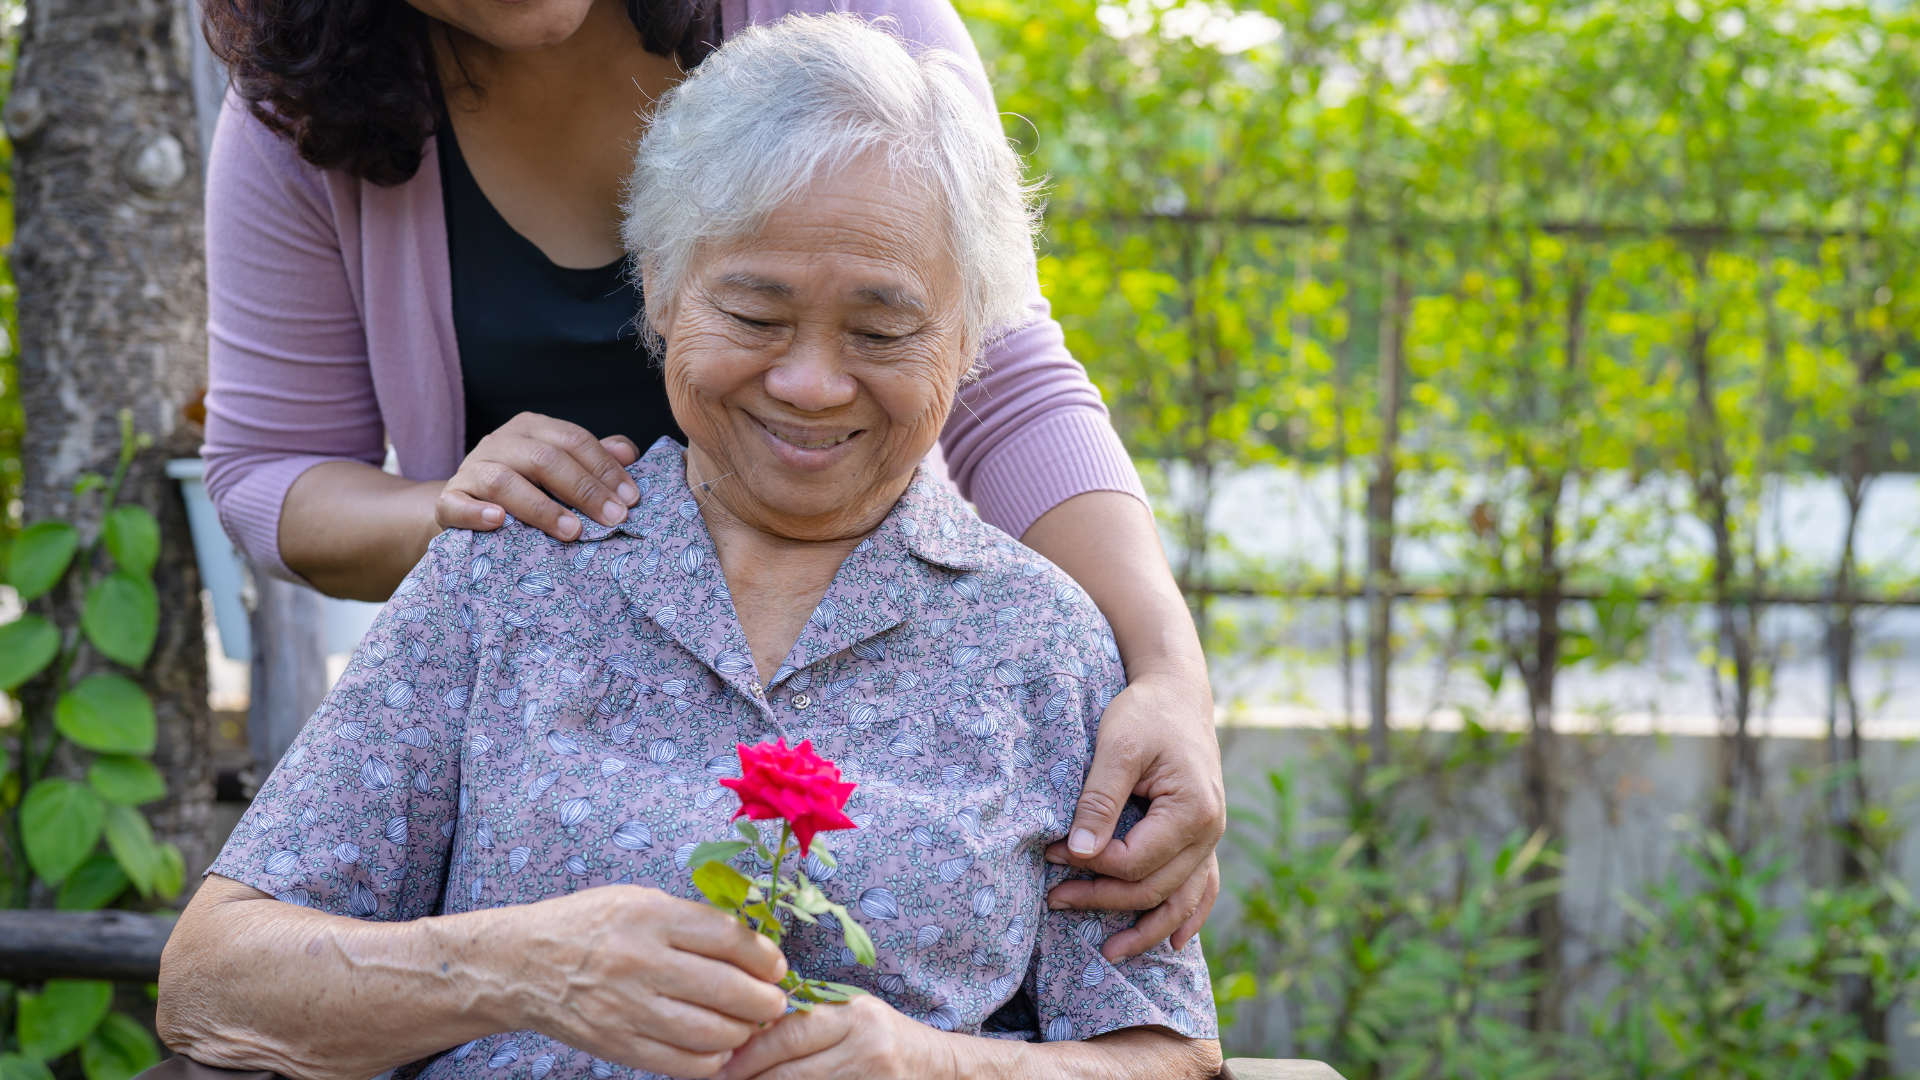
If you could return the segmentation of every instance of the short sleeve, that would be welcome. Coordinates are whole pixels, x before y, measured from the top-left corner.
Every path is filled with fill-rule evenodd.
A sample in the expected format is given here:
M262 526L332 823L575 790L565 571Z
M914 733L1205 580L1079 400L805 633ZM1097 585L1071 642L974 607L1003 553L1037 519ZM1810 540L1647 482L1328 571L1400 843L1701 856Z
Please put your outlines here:
M1099 949L1109 936L1135 923L1138 912L1047 911L1042 918L1025 987L1034 1004L1041 1041L1081 1040L1127 1027L1158 1026L1195 1039L1218 1039L1218 1024L1207 967L1197 935L1178 951L1167 942L1117 965L1106 960ZM1089 766L1102 712L1126 684L1117 647L1102 620L1080 651L1080 663L1089 672L1082 685L1079 715L1086 730ZM1143 815L1144 799L1130 802L1115 830L1122 838ZM1049 890L1072 875L1088 876L1069 867L1049 865L1045 887ZM1070 817L1081 787L1073 784L1064 812Z
M281 900L355 918L397 921L429 916L440 910L458 809L465 721L478 669L471 610L461 588L473 534L450 530L440 536L383 608L340 679L268 779L209 871L253 886Z

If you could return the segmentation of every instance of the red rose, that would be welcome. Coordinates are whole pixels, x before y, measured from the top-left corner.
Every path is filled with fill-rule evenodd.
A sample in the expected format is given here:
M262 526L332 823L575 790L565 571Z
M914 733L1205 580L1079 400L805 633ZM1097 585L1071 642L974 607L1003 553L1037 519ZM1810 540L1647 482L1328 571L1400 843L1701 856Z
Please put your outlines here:
M782 738L753 747L737 744L743 774L739 780L721 779L719 783L737 792L743 804L733 817L745 816L753 820L786 819L799 842L802 855L808 854L811 838L818 832L855 828L854 824L841 810L857 784L841 781L838 766L814 753L809 739L789 749Z

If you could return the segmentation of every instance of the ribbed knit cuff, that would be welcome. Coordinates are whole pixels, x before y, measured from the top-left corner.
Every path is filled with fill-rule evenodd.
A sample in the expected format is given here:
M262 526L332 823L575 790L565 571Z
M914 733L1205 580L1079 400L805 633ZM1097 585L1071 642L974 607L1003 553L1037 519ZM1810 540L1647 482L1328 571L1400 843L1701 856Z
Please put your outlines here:
M1062 412L1027 426L994 448L972 473L970 494L983 519L1015 537L1020 537L1040 516L1071 497L1088 491L1119 491L1146 501L1146 494L1135 467L1106 416L1091 410Z
M224 530L254 567L282 579L305 585L311 584L287 567L281 556L279 545L279 521L286 496L293 483L307 470L317 465L336 460L359 461L349 457L301 456L280 459L253 467L232 487L224 487L214 499L217 512Z

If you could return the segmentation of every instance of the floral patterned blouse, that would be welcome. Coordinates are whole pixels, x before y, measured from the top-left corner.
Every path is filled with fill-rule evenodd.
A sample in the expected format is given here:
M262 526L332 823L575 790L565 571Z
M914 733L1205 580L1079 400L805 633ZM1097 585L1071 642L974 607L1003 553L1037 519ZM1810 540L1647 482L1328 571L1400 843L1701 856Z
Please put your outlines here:
M675 442L663 439L629 470L643 498L619 527L587 523L580 540L564 544L514 520L493 533L444 532L386 605L341 679L275 770L210 870L294 903L360 919L399 920L537 901L597 885L636 883L697 900L684 864L698 842L728 838L737 797L714 781L738 774L736 743L808 739L859 785L846 808L859 828L827 834L838 868L807 860L807 874L863 921L878 947L877 967L857 967L832 929L796 925L784 948L796 971L855 984L942 1031L1048 1040L1081 1039L1127 1026L1158 1025L1198 1038L1218 1037L1208 977L1198 940L1112 965L1097 950L1128 917L1046 909L1045 891L1069 872L1044 862L1043 848L1064 835L1089 765L1101 711L1125 684L1114 639L1094 604L1066 574L976 517L948 487L916 479L879 528L847 557L784 664L763 688ZM508 1032L453 1048L405 1070L435 1080L563 1080L641 1075L532 1032Z

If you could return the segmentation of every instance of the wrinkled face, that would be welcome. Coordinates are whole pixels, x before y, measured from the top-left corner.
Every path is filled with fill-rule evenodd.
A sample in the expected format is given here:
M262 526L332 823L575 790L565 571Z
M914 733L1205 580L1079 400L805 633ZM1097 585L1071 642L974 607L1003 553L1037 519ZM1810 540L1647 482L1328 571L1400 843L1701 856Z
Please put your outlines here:
M580 29L596 2L605 3L610 0L406 0L409 4L424 13L503 51L516 52L550 47L564 42Z
M934 445L972 355L962 316L962 288L953 261L939 241L941 211L930 194L879 165L857 164L816 182L808 193L773 214L758 236L699 256L656 323L666 339L665 378L674 416L690 439L690 481L714 482L710 494L745 523L777 536L806 540L841 539L871 531L898 498L916 466Z

